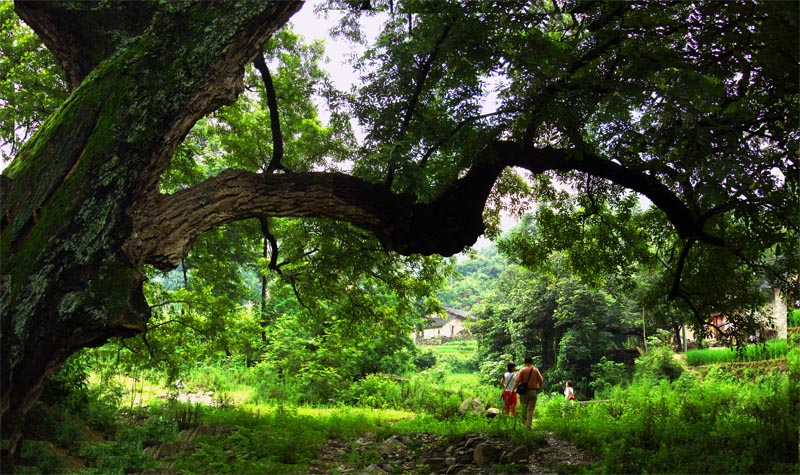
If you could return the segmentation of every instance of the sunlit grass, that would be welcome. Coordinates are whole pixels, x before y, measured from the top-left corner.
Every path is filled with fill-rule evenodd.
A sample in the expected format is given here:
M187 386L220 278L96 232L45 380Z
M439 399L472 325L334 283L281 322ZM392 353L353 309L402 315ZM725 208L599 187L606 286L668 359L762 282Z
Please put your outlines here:
M475 373L449 373L445 372L443 386L454 389L471 386L477 386L480 380L479 375Z
M452 341L438 345L419 345L419 350L424 351L428 350L439 356L457 354L462 354L466 356L470 355L477 351L477 340L470 339L468 340L460 340Z
M333 406L329 407L304 405L298 406L283 405L275 403L256 403L248 402L237 406L244 410L254 414L272 414L278 411L285 410L289 410L301 416L307 416L322 420L327 419L333 419L351 417L363 419L371 423L381 422L392 423L401 420L416 417L413 412L391 409L383 409L363 408L347 406Z
M740 353L731 348L689 350L686 355L686 361L689 366L699 366L703 365L736 362L756 361L779 358L785 357L789 350L789 348L786 340L773 340L764 344L748 345Z

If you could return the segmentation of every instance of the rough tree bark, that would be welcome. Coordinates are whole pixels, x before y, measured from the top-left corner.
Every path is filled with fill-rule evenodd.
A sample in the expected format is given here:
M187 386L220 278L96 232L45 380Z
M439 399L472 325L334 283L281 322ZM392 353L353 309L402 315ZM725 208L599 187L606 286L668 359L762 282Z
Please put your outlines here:
M505 166L520 166L535 172L575 169L606 178L645 194L668 215L682 236L717 242L702 231L702 225L669 189L647 175L592 156L573 160L569 151L531 148L508 142L494 142L479 154L470 171L432 203L418 203L411 196L394 194L385 186L345 175L316 173L263 175L231 169L198 185L170 196L158 194L157 184L177 145L197 120L219 106L233 101L241 90L244 66L253 60L271 34L302 6L300 0L172 3L112 2L17 2L16 11L45 42L65 70L74 93L19 152L0 184L3 217L0 232L2 283L0 290L0 409L4 437L10 440L9 450L13 455L26 413L38 397L45 381L69 355L83 347L102 344L111 336L141 333L151 313L142 293L142 265L151 263L165 270L177 266L201 232L234 220L268 216L323 217L344 220L372 231L388 251L451 255L474 243L483 232L482 211L494 183Z
M10 439L9 451L13 456L25 415L40 393L45 381L70 354L83 346L102 344L109 336L131 334L142 331L150 313L142 293L142 278L138 266L147 259L126 254L121 247L135 233L130 210L156 193L159 175L167 166L173 150L197 120L220 105L233 101L241 90L244 66L252 61L270 35L301 7L301 1L206 2L187 7L185 3L162 5L156 13L155 2L17 2L15 9L55 54L74 90L70 98L40 129L11 163L3 188L1 323L0 409L4 438Z

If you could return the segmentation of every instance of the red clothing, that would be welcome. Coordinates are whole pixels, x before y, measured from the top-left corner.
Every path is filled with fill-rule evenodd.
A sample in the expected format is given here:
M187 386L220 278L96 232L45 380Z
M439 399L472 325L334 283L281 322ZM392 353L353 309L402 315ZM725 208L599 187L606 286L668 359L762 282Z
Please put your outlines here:
M517 397L517 393L513 391L504 391L503 394L504 405L505 415L510 413L516 415L516 408L518 400Z

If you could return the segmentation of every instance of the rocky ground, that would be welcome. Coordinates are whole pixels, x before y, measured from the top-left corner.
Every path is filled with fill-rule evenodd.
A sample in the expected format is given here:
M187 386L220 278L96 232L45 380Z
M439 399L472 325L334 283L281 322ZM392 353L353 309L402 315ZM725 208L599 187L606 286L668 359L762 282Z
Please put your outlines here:
M367 433L355 440L343 440L331 439L319 450L315 461L309 468L309 475L346 474L371 474L375 475L392 474L497 474L514 473L545 474L590 472L594 460L583 450L550 434L543 434L528 445L519 445L504 437L478 435L446 436L426 434L403 436L394 435L383 440L372 433ZM169 473L173 467L169 461L176 452L194 449L193 439L199 434L228 436L237 429L201 426L182 431L177 441L148 448L149 454L163 461L156 473ZM497 410L491 414L484 414L483 405L471 398L463 402L459 411L463 413L469 411L489 417L497 417Z
M320 453L316 464L310 469L310 474L421 474L494 474L513 473L546 474L585 472L594 461L586 452L567 442L558 439L548 433L538 446L533 448L518 445L505 438L468 435L455 438L426 434L418 434L411 436L393 436L385 440L376 440L373 434L367 434L354 442L330 441Z
M532 447L517 444L503 437L474 435L451 437L427 434L416 434L408 436L394 435L385 439L378 438L372 433L367 433L355 440L329 440L318 453L316 460L309 468L309 475L346 474L413 474L532 474L585 473L591 471L590 467L594 460L584 451L567 442L557 439L551 434L546 434ZM170 459L177 452L194 448L192 441L196 435L210 431L217 435L231 435L216 433L227 429L201 426L183 431L177 441L149 449L152 456L163 461L160 467L152 473L171 473Z

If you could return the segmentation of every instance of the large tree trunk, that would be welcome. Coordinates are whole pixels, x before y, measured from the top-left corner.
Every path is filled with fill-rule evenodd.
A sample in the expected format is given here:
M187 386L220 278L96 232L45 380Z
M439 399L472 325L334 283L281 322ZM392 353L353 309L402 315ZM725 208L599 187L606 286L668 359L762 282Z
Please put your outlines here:
M244 65L252 61L270 35L301 7L300 1L207 2L189 9L174 3L154 16L152 5L139 2L105 5L92 2L48 2L16 3L17 13L43 38L67 72L74 91L66 103L40 129L19 154L7 172L11 180L3 184L2 254L0 404L4 437L10 440L9 452L13 455L26 413L38 397L45 381L71 353L82 347L101 344L111 336L141 332L150 314L142 292L142 274L121 247L134 233L129 209L138 202L156 194L159 175L166 167L175 147L199 118L221 104L233 101L240 91Z

